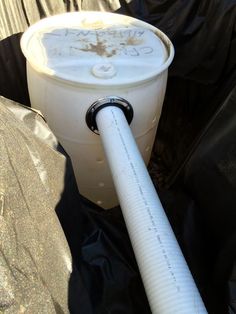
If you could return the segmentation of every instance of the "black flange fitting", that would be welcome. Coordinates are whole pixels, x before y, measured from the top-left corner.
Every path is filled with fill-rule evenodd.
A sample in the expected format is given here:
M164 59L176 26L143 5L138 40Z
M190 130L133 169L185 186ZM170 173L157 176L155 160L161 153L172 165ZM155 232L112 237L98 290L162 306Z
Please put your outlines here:
M97 134L99 134L99 132L96 121L96 116L99 111L104 108L110 106L116 107L120 108L123 112L126 118L128 123L130 124L133 118L134 113L131 104L126 100L120 97L116 96L110 96L103 98L99 99L91 105L87 111L86 116L86 121L87 125L91 131Z

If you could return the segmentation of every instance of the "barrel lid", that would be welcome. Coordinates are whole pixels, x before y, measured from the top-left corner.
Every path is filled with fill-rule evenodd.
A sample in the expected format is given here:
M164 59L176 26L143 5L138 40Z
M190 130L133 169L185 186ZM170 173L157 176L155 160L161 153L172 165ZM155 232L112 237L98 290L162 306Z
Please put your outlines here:
M77 12L73 13L68 13L47 18L40 21L29 28L23 35L21 41L21 45L23 52L31 66L37 71L57 78L75 83L91 85L122 85L130 83L135 83L150 79L157 75L168 66L169 54L166 44L162 40L158 34L162 34L162 38L167 38L163 33L148 24L132 18L118 14L99 12Z

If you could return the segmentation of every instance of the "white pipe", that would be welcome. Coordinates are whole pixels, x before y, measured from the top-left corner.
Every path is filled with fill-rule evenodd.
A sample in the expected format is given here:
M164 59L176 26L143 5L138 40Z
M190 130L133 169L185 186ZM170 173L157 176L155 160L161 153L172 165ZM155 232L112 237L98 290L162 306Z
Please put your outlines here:
M105 152L112 174L120 204L132 244L141 275L152 312L160 314L198 314L207 313L197 288L176 239L151 180L125 117L121 109L114 107L104 107L97 113L96 120Z

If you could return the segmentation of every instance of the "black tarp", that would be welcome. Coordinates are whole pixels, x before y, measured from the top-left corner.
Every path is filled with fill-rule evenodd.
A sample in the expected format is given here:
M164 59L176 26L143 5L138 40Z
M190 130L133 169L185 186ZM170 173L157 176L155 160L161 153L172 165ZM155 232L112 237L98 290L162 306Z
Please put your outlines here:
M236 80L236 53L235 34L236 0L176 0L134 1L109 1L94 2L94 9L112 10L144 20L158 27L167 34L174 44L176 52L174 61L170 68L167 91L149 170L175 232L206 305L209 313L236 313L235 273L236 249L235 237L236 173L235 159L236 155L236 93L234 89ZM56 210L70 247L74 266L69 287L69 301L71 313L150 313L121 213L119 207L105 212L81 197L77 192L69 160L67 159L64 190ZM0 43L0 94L8 98L29 106L25 69L25 60L19 48L19 41L21 34L13 34L9 37L2 39ZM44 16L69 10L92 9L92 1L57 1L58 6L52 6L51 1L43 0L36 1L30 11L29 1L23 0L17 7L13 5L14 1L1 9L1 15L8 14L7 24L14 24L10 7L25 13L18 16L23 20L19 31L23 31L25 26Z

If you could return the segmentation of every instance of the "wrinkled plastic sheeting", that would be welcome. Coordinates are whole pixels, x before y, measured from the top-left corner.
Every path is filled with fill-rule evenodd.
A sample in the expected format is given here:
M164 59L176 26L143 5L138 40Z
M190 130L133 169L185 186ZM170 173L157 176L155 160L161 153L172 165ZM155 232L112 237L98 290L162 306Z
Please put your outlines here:
M183 171L184 182L189 194L197 205L193 210L191 216L185 223L185 241L186 253L189 257L189 261L201 286L205 289L204 294L209 306L208 306L210 313L227 313L227 307L230 307L230 313L236 313L236 292L235 294L236 270L235 264L236 258L236 213L235 209L236 199L236 113L236 87L235 87L204 129L198 143L190 156L188 161Z
M171 40L175 48L175 57L169 69L167 91L161 117L158 128L154 151L157 156L161 156L162 172L161 180L155 179L159 183L165 181L169 186L174 181L185 161L194 144L197 140L205 126L236 84L236 6L236 0L175 0L171 1L167 0L134 0L129 3L121 0L121 7L117 12L130 15L148 22L161 29Z
M80 10L101 11L115 11L120 8L120 0L104 1L78 0L56 0L41 0L37 1L25 0L2 0L0 3L0 14L1 18L0 23L0 40L5 38L15 33L24 32L29 25L31 25L41 19L41 18L49 16L66 12L71 12ZM125 1L129 2L132 0L127 0Z
M0 311L7 313L68 313L68 290L69 280L72 270L72 261L68 245L58 219L55 212L55 208L60 199L64 186L65 157L56 151L57 141L40 116L32 111L16 105L12 102L1 97L0 102L0 238Z

